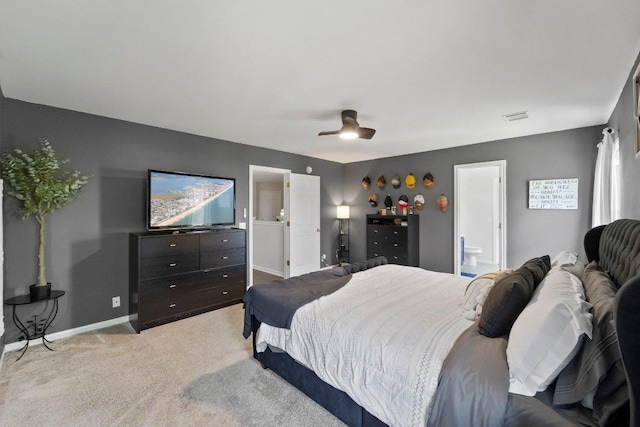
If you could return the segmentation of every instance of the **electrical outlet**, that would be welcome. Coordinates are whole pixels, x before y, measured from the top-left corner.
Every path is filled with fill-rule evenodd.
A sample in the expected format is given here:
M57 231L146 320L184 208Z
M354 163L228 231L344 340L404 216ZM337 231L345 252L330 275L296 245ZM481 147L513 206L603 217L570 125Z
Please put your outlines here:
M115 308L120 307L120 296L117 296L112 298L112 308Z
M322 254L321 259L321 261L326 261L327 256L326 254Z

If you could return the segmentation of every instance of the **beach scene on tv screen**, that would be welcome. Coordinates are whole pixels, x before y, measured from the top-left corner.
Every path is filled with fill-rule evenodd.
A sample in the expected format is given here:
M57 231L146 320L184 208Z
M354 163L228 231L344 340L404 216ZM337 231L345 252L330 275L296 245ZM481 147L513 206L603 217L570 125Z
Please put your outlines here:
M233 180L217 178L180 175L166 173L152 172L150 178L150 217L149 226L154 227L167 227L202 226L218 224L234 224L234 201Z

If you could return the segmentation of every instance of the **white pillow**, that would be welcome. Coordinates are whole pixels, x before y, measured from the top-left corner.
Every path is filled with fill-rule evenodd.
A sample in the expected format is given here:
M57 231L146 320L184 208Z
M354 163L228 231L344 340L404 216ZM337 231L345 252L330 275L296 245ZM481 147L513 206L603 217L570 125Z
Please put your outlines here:
M562 251L556 255L551 262L551 270L564 270L569 272L573 274L579 278L581 278L585 267L584 263L578 259L578 254L573 252Z
M560 251L551 261L551 267L558 265L573 265L578 259L578 254L574 252L564 251Z
M592 315L590 311L591 306L585 299L584 289L580 279L566 271L556 270L548 273L535 291L531 300L516 320L511 330L507 346L507 360L509 367L510 386L509 392L533 397L538 391L543 391L552 383L563 368L567 365L580 349L584 335L592 337Z
M512 272L512 269L508 269L485 274L477 277L470 282L466 289L463 304L463 317L469 320L474 320L480 315L483 305L490 290L496 282Z

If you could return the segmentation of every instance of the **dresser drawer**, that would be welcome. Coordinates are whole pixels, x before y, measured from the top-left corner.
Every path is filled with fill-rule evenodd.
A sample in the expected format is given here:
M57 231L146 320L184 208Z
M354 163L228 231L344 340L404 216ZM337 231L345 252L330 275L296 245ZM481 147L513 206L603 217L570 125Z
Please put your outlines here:
M141 300L139 315L141 323L148 323L161 320L161 319L182 317L192 311L204 309L227 303L241 300L244 295L246 289L244 285L235 284L212 287L208 287L196 284L188 284L184 286L174 288L177 292L170 294L165 294L165 298L153 298L145 301Z
M374 258L380 256L386 257L388 262L392 264L408 265L408 254L405 252L394 252L376 251L367 252L367 258Z
M407 246L408 240L406 235L396 235L392 236L389 236L385 241L385 247L389 249L391 249L406 248Z
M141 280L164 276L189 272L198 270L200 266L199 253L190 253L188 254L184 254L169 256L142 259L141 261L140 276Z
M199 237L196 235L168 235L164 236L145 238L141 240L140 254L141 258L152 258L164 256L185 254L190 253L197 253L199 250Z
M383 249L382 248L387 248L387 242L384 236L368 236L367 239L367 248L378 251Z
M385 238L382 236L386 236L389 226L379 225L368 225L367 228L367 236L372 238L376 237L381 238Z
M159 320L165 318L179 316L184 313L200 307L192 302L198 300L193 296L198 293L193 292L190 285L188 292L177 293L169 298L151 300L141 304L139 312L140 322L145 323ZM199 300L202 307L208 305L205 301Z
M207 284L208 287L235 285L246 287L246 264L233 265L233 266L219 268L208 270L202 274L202 282Z
M408 231L406 227L401 227L396 226L392 227L388 227L388 229L386 235L391 239L401 238L406 240L406 239L408 235Z
M404 265L408 265L408 254L404 251L390 251L385 255L383 254L387 259L389 263L394 264Z
M201 255L201 268L207 269L242 264L246 264L245 247L240 248L202 252Z
M219 232L203 235L201 235L200 245L202 251L225 250L235 248L245 248L245 232L229 231L227 232Z
M184 293L188 292L192 285L201 281L202 273L197 272L193 273L183 274L141 281L139 291L141 304L160 299L172 299L178 294Z
M216 287L208 290L207 292L210 296L211 300L215 305L227 303L232 301L236 301L242 299L246 291L246 286L239 284L229 284Z
M397 236L407 236L407 227L398 226L380 225L368 225L368 235L375 236L382 236L386 237Z

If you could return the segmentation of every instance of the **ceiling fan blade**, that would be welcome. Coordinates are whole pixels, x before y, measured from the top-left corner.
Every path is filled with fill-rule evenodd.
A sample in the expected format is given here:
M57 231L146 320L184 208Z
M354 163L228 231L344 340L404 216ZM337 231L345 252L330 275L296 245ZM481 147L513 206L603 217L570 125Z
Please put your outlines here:
M324 131L319 133L318 136L333 135L339 134L341 132L338 130L334 131Z
M360 127L358 130L358 137L362 139L371 139L374 135L376 131L375 129L369 128Z

